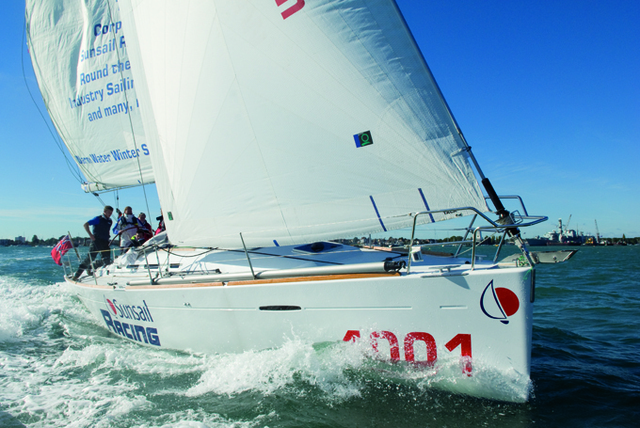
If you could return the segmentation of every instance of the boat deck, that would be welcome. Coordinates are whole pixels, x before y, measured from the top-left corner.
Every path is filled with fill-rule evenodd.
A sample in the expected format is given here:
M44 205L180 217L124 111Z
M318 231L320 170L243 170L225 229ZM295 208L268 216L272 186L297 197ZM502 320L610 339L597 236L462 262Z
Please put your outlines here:
M292 282L365 278L374 276L407 275L408 253L386 248L363 248L333 243L321 243L312 245L265 248L255 248L248 251L177 247L148 249L132 249L120 256L110 265L96 269L94 275L83 274L77 282L86 286L119 288L131 286L138 287L180 287L254 285L278 282ZM460 274L471 269L498 268L497 264L480 261L472 264L469 258L454 257L446 253L438 253L425 250L413 255L410 267L411 274L429 275Z

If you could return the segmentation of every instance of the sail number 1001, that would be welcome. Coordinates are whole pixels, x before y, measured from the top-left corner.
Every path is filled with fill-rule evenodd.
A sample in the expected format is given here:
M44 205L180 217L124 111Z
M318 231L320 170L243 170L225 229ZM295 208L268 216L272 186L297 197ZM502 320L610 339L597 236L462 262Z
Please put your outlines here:
M431 334L423 332L410 332L404 338L404 360L415 364L428 365L433 365L438 358L436 342ZM451 353L460 346L463 373L468 376L472 376L472 360L471 334L458 334L445 344L446 349ZM370 334L370 342L374 351L378 353L378 341L382 339L386 340L389 344L391 361L400 361L400 348L398 339L396 335L389 331L375 331ZM415 342L425 343L426 349L427 360L415 361ZM356 330L348 330L342 340L348 342L361 338L360 331Z

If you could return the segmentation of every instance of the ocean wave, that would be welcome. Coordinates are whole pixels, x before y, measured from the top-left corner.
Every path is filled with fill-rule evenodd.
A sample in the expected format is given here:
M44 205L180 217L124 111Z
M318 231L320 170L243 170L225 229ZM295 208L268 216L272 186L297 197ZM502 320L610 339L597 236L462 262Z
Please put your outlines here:
M16 278L0 276L0 343L20 339L31 333L31 331L41 329L46 319L52 314L60 311L65 305L64 301L69 297L61 294L57 286L41 287L35 287L27 282Z

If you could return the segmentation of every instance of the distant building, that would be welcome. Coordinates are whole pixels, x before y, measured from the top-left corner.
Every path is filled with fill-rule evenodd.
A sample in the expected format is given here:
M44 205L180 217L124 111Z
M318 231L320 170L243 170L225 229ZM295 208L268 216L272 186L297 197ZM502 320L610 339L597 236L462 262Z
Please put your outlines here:
M25 244L26 242L26 238L22 236L19 236L14 239L15 242L21 244Z

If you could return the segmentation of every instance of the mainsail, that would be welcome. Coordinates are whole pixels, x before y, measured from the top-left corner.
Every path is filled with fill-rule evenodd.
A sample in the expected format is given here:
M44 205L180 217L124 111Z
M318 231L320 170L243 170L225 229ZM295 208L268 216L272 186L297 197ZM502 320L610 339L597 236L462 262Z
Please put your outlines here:
M154 158L157 187L170 239L176 245L240 247L240 233L249 246L282 245L366 234L412 226L411 212L469 206L489 211L469 162L467 148L420 52L394 0L246 0L240 1L218 0L177 2L165 0L121 0L122 15L138 93L141 99L143 120ZM422 216L420 223L444 220L452 214Z
M52 121L73 158L86 178L85 191L98 191L154 182L148 146L141 121L135 87L138 83L133 79L125 42L123 25L120 19L117 1L81 0L26 0L26 18L29 49L40 90Z

